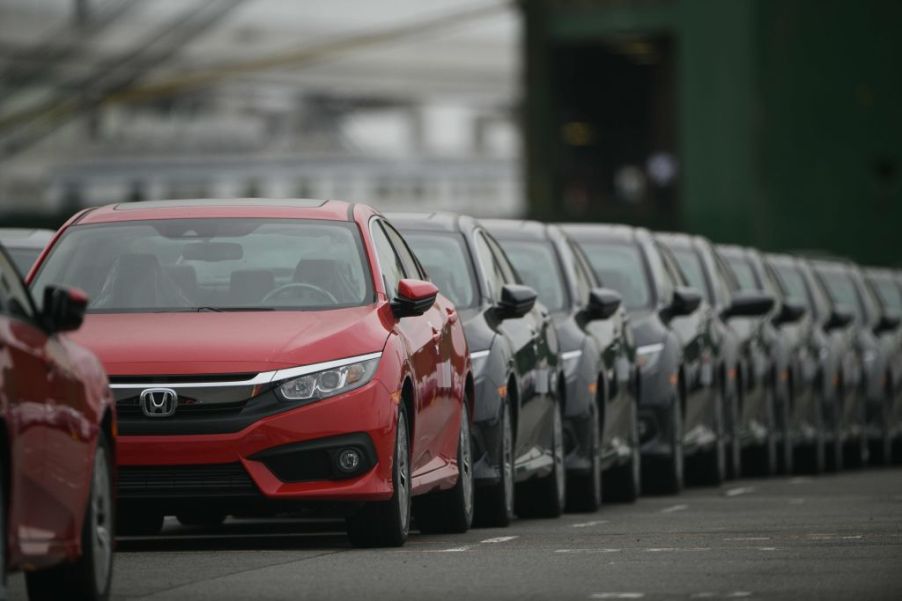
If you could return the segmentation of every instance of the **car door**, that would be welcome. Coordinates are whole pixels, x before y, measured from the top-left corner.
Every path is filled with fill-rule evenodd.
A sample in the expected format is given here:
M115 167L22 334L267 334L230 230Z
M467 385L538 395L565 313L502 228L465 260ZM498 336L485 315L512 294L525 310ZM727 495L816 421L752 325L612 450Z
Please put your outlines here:
M409 356L414 375L416 389L413 422L411 461L414 475L418 476L443 466L445 462L437 451L440 447L437 439L442 431L442 424L446 409L442 407L442 399L439 393L439 373L441 333L441 317L437 308L433 306L422 315L402 318L394 325L394 331L402 340ZM401 279L410 278L420 279L415 260L398 234L384 220L376 218L371 224L371 231L387 291L393 296Z
M62 532L59 528L60 510L47 474L46 442L48 438L49 418L49 404L54 395L54 388L50 378L51 366L45 352L48 337L37 323L35 308L17 273L4 253L0 253L0 360L2 364L2 392L7 402L7 425L10 445L9 504L8 521L10 530L21 543L34 544L45 544L61 537Z

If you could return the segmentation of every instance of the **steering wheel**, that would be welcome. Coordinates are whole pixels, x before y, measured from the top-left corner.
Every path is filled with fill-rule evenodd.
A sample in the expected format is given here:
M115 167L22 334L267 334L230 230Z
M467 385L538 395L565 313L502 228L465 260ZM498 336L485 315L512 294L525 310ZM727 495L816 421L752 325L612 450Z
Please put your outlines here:
M328 291L318 286L312 284L300 282L295 282L280 286L266 294L260 302L264 304L290 291L311 291L319 295L329 303L338 304L337 298Z

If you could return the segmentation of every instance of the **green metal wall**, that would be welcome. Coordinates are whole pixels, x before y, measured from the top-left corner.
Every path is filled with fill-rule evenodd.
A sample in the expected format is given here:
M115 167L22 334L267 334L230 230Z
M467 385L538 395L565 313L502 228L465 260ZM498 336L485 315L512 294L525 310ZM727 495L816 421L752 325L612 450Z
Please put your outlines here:
M560 204L555 186L557 132L553 123L554 91L549 84L549 55L555 44L599 40L618 33L669 34L676 40L680 176L677 227L709 236L714 240L752 244L768 249L822 248L870 263L902 262L902 245L896 243L902 228L902 33L902 1L864 0L854 3L841 0L638 0L634 2L521 0L525 23L526 100L525 104L526 182L532 216L547 219L568 219Z

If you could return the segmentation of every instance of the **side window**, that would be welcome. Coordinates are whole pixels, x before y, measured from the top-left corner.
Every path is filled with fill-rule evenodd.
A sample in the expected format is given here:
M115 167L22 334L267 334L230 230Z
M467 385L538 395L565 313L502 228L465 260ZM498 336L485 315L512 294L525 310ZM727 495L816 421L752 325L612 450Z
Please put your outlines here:
M658 251L661 257L665 271L669 277L674 287L679 286L688 286L688 283L682 271L677 264L675 260L671 255L669 250L660 245L657 245Z
M426 279L425 275L422 271L420 266L413 253L409 248L401 235L388 223L383 221L379 223L384 229L391 243L400 259L402 265L407 278Z
M5 253L0 252L0 311L9 315L29 320L34 318L34 309L29 294L15 268Z
M486 239L495 259L496 267L500 272L505 284L515 284L519 283L519 278L516 273L516 271L503 251L496 241L490 236L486 235Z
M488 287L488 296L496 301L499 300L501 289L505 283L503 274L498 266L490 247L483 233L479 231L475 236L475 240L476 250L479 262L485 274Z
M406 277L402 263L393 248L386 233L378 222L370 223L373 240L387 293L391 298L396 293L399 281Z
M590 291L593 287L591 278L587 269L578 253L574 251L569 242L565 246L565 252L569 255L568 259L573 268L575 278L577 293L577 305L581 305L587 302Z

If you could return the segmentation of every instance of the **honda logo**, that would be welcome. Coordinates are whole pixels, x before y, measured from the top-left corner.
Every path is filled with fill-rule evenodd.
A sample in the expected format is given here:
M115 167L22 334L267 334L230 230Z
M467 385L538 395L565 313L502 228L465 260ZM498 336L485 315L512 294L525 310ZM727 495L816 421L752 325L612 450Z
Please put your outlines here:
M173 415L176 409L178 402L178 396L176 392L169 388L152 388L141 391L140 398L140 402L141 408L145 416L154 418L161 417L168 417Z

